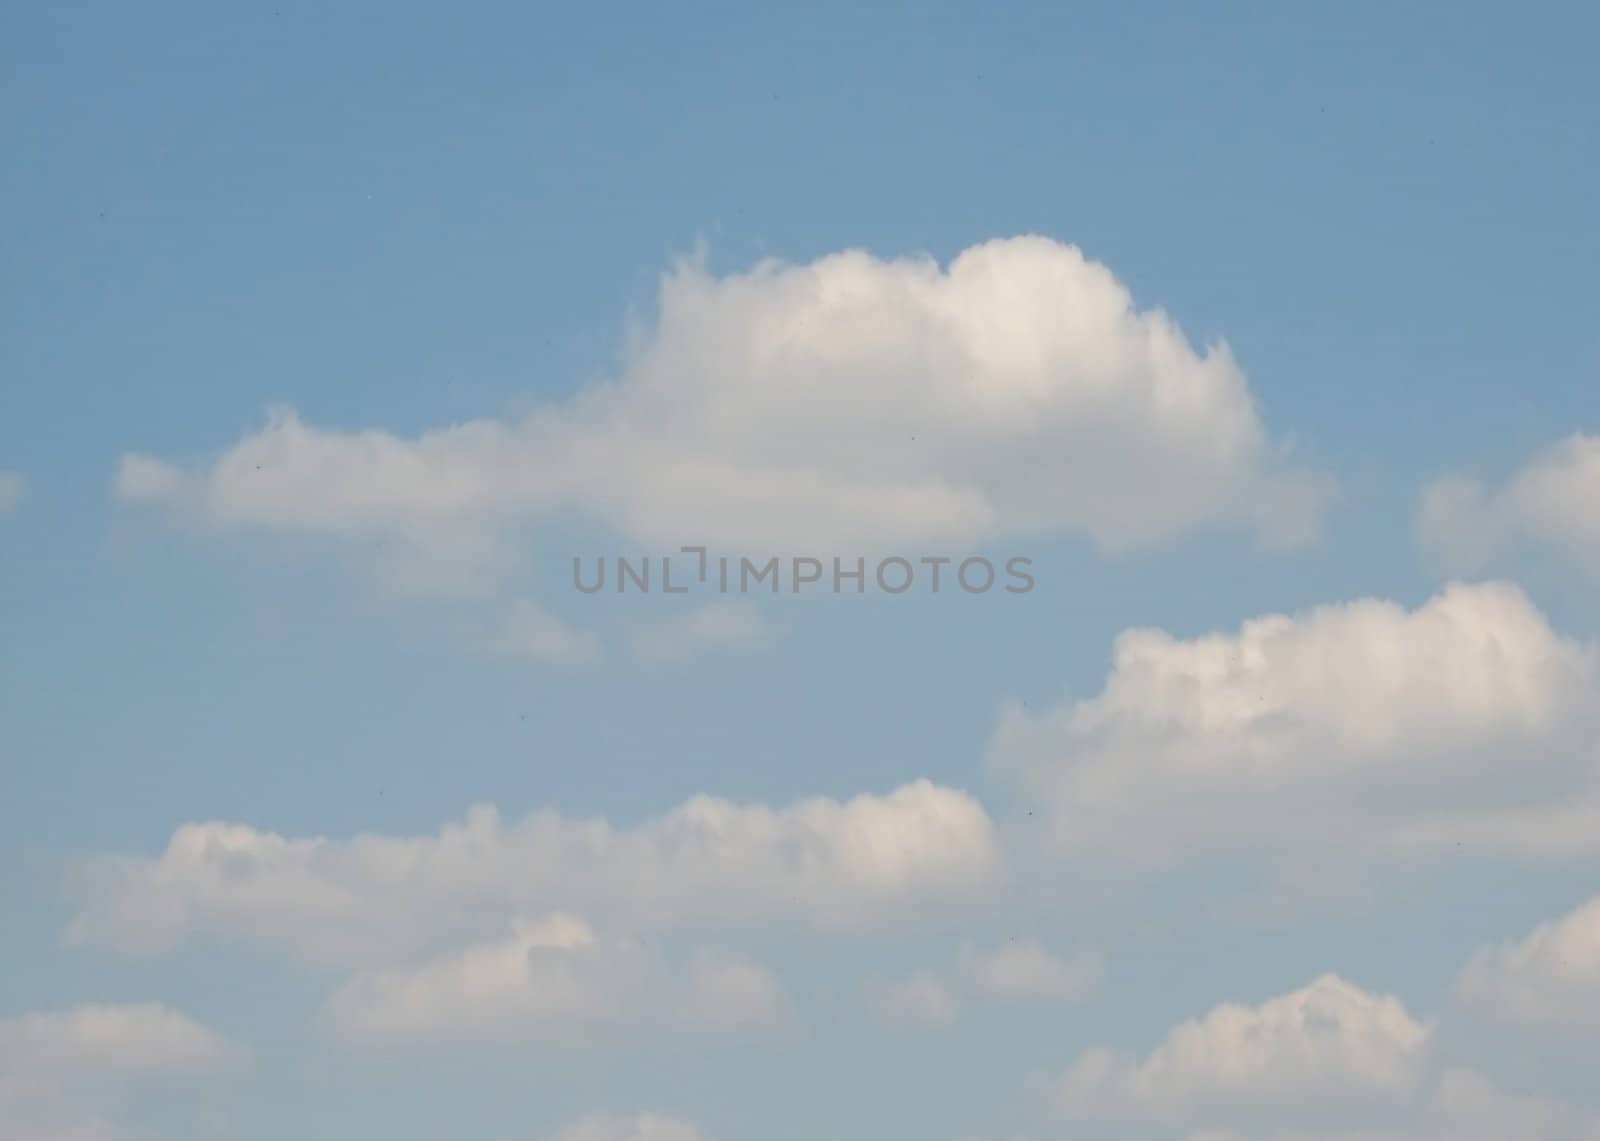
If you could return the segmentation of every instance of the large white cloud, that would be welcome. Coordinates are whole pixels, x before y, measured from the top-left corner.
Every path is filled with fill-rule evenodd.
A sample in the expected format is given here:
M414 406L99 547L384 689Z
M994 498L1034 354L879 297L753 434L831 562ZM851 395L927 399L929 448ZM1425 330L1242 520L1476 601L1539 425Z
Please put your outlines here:
M1595 649L1557 634L1517 587L1453 584L1415 610L1373 599L1248 620L1237 632L1184 640L1158 630L1131 630L1117 639L1111 671L1099 695L1034 714L1013 703L1005 712L990 750L993 763L1046 805L1057 844L1103 857L1159 862L1202 851L1310 851L1337 843L1346 862L1401 852L1411 856L1461 847L1506 855L1567 854L1600 850L1596 788L1600 686Z
M1328 486L1291 469L1264 429L1244 376L1225 345L1197 352L1164 311L1138 309L1111 271L1074 248L1038 236L975 245L943 267L928 259L881 260L861 252L836 253L805 266L770 262L724 278L684 263L662 280L657 321L635 339L617 377L515 422L479 421L403 438L375 429L348 431L310 426L285 408L213 461L188 467L136 453L124 457L115 486L124 499L170 503L217 525L390 541L390 570L415 586L457 582L497 563L506 529L572 507L649 544L711 543L738 550L884 550L904 544L958 544L1015 533L1075 530L1112 549L1159 540L1204 525L1238 526L1271 541L1302 541L1317 530Z
M1043 1086L1058 1113L1066 1119L1123 1119L1159 1121L1186 1126L1228 1126L1285 1108L1339 1113L1399 1103L1411 1097L1424 1078L1432 1030L1393 997L1373 994L1330 974L1304 988L1254 1006L1223 1004L1202 1018L1180 1024L1146 1057L1100 1047L1084 1053L1065 1075Z
M360 973L329 1000L323 1013L325 1025L343 1038L368 1043L495 1041L537 1041L565 1045L619 1027L634 1035L645 1030L732 1032L773 1032L791 1023L793 1010L778 981L761 965L725 952L699 951L679 965L636 939L604 937L579 917L558 913L540 920L519 920L510 936L408 966L379 968Z
M1526 1025L1600 1031L1600 897L1556 920L1542 924L1522 939L1482 951L1469 963L1458 982L1458 996L1465 1004Z
M647 926L703 921L714 924L766 920L833 926L876 923L972 897L1003 874L997 839L985 810L967 794L919 781L882 796L806 800L778 809L701 796L633 829L616 829L604 820L568 820L546 810L506 828L493 808L481 807L433 837L360 836L348 841L284 837L243 825L197 823L181 826L158 858L104 857L82 867L75 886L83 901L68 938L132 948L167 946L192 934L209 933L275 946L311 958L356 959L403 955L451 937L501 930L507 916L568 908Z
M1492 489L1479 480L1456 475L1436 481L1424 493L1418 521L1419 534L1426 547L1462 569L1472 569L1511 544L1531 541L1566 551L1592 572L1600 573L1600 436L1576 434L1537 453L1502 486Z

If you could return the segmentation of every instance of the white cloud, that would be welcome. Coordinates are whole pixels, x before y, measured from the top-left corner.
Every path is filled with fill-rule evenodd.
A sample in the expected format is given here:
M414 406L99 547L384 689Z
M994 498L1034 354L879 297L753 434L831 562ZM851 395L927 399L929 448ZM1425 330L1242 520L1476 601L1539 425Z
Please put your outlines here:
M251 1052L167 1006L150 1004L87 1004L60 1010L29 1013L0 1020L0 1136L16 1141L113 1141L122 1134L106 1115L128 1082L239 1071L251 1065Z
M1014 703L1005 712L991 748L991 761L1050 809L1054 838L1064 849L1156 864L1203 851L1270 851L1289 856L1340 847L1339 865L1401 851L1408 856L1466 848L1513 855L1562 855L1600 849L1596 790L1600 679L1594 648L1559 636L1516 587L1454 584L1415 610L1373 599L1250 620L1236 633L1181 640L1159 630L1131 630L1118 638L1111 673L1098 696L1033 715Z
M1013 940L986 951L969 944L962 947L956 966L947 972L921 971L903 980L868 987L868 1005L878 1019L888 1025L928 1028L948 1026L956 1021L964 1004L982 1000L1037 1004L1078 1002L1098 990L1104 978L1104 962L1098 954L1081 954L1070 958L1057 955L1033 940Z
M1107 1047L1087 1050L1063 1076L1035 1079L1035 1088L1063 1123L1116 1123L1119 1136L1171 1137L1175 1128L1192 1141L1542 1141L1600 1141L1600 1117L1553 1097L1509 1092L1478 1072L1435 1065L1450 1047L1435 1024L1414 1017L1397 998L1370 993L1334 975L1325 975L1304 988L1253 1007L1227 1003L1173 1028L1156 1048L1143 1057Z
M19 473L0 469L0 514L5 514L15 509L20 503L26 491L26 481Z
M690 962L688 990L682 997L674 1000L678 1023L692 1028L715 1032L764 1031L781 1031L795 1024L796 1016L792 1005L776 977L766 967L728 951L702 949L694 954Z
M885 1025L916 1028L944 1027L954 1023L959 1013L959 1001L950 984L931 972L920 972L910 978L871 986L867 993L868 1004L875 1017Z
M554 1136L553 1141L702 1141L702 1134L695 1126L685 1121L653 1113L631 1116L621 1116L604 1114L589 1116L566 1127Z
M1434 482L1424 493L1418 519L1419 536L1426 547L1456 567L1471 571L1510 545L1529 540L1566 551L1588 569L1600 574L1600 437L1577 434L1536 453L1504 486L1493 489L1474 479L1454 475Z
M767 919L829 927L872 924L977 897L1003 874L997 839L984 808L962 792L919 781L882 796L864 795L845 801L815 798L776 809L701 796L633 829L617 829L604 820L568 820L544 810L507 829L492 807L481 807L433 837L359 836L346 842L317 838L288 838L240 824L192 823L179 828L157 858L100 858L82 868L74 886L83 903L68 938L129 948L160 948L202 931L273 946L310 958L367 959L400 956L454 937L500 930L506 915L568 909L653 926L701 922L726 925Z
M509 529L573 508L645 544L713 543L734 550L883 550L906 544L961 544L1011 533L1083 532L1108 549L1150 543L1202 526L1238 526L1273 542L1300 542L1317 532L1328 485L1290 469L1263 427L1244 376L1224 344L1197 352L1164 311L1139 309L1111 272L1074 248L1038 236L973 246L944 268L927 259L880 260L862 252L837 253L807 265L767 264L720 278L683 263L662 280L657 321L634 341L618 377L516 422L478 421L403 439L379 430L347 431L309 426L285 408L214 461L186 468L139 454L124 457L115 488L123 500L165 503L219 526L360 539L388 536L403 580L414 586L460 585L503 559Z
M0 1097L0 1130L7 1141L121 1141L125 1134L103 1117L74 1113L71 1109L57 1106L24 1108L7 1107Z
M1502 1141L1511 1137L1523 1141L1600 1141L1600 1119L1591 1118L1556 1100L1506 1093L1480 1074L1452 1069L1442 1076L1423 1125L1400 1136L1417 1141Z
M151 457L131 454L123 457L119 463L113 482L113 491L117 498L128 502L155 501L177 496L184 492L185 474L174 466Z
M680 662L708 652L746 648L761 644L768 638L768 629L760 611L749 601L726 601L707 604L679 618L662 624L642 633L635 641L635 655L644 660L662 663Z
M597 662L603 657L603 646L597 635L570 625L535 602L519 598L510 605L499 628L479 640L492 653L512 658L527 659L560 666L586 666Z
M1403 1102L1413 1095L1422 1081L1432 1032L1395 998L1369 993L1329 974L1302 989L1253 1007L1228 1003L1174 1028L1160 1045L1143 1058L1108 1048L1091 1049L1062 1077L1043 1087L1060 1115L1067 1119L1143 1119L1195 1127L1231 1127L1267 1110L1314 1110L1329 1114Z
M960 974L977 993L991 998L1028 1001L1072 1002L1081 1000L1098 989L1104 978L1104 962L1097 954L1083 954L1070 958L1055 955L1036 942L1012 940L986 953L969 946L962 952Z
M1463 1070L1446 1070L1420 1104L1395 1113L1390 1123L1350 1130L1311 1123L1317 1115L1308 1113L1304 1124L1246 1131L1235 1129L1204 1129L1190 1134L1189 1141L1508 1141L1597 1141L1600 1137L1600 1121L1559 1100L1507 1093L1479 1073Z
M27 1014L0 1021L0 1069L9 1075L130 1074L192 1073L237 1068L248 1063L248 1052L177 1011L158 1004L100 1004Z
M762 966L725 952L698 951L686 966L674 964L636 939L602 938L585 920L559 913L537 921L519 920L510 936L414 965L363 971L331 998L323 1012L324 1025L343 1038L364 1043L455 1041L544 1041L569 1044L573 1039L622 1026L635 1033L652 1027L676 1031L769 1032L788 1025L792 1009L777 980Z
M1600 1031L1600 896L1561 918L1538 926L1526 938L1478 952L1458 980L1458 996L1464 1004L1525 1025L1569 1028Z

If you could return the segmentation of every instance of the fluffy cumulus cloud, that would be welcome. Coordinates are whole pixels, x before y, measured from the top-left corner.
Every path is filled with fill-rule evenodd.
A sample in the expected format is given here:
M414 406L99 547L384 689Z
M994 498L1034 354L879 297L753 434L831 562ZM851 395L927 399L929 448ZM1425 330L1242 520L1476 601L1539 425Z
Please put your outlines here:
M137 1004L91 1004L0 1019L0 1136L21 1141L105 1141L122 1135L108 1117L120 1090L132 1081L241 1071L251 1064L251 1052L177 1011L157 1003Z
M1034 1078L1034 1089L1057 1122L1076 1135L1087 1128L1119 1137L1198 1141L1548 1141L1600 1141L1600 1115L1556 1096L1509 1089L1479 1072L1441 1064L1471 1041L1459 1019L1422 1020L1392 996L1374 994L1330 973L1301 989L1252 1006L1230 1003L1174 1027L1156 1047L1143 1055L1107 1047L1086 1050L1064 1074ZM1584 910L1540 930L1523 943L1481 953L1463 980L1492 976L1497 985L1462 989L1469 1002L1498 994L1509 961L1525 973L1529 962L1557 963L1569 948L1582 956ZM1566 1001L1594 1004L1594 993L1569 988Z
M704 1136L692 1123L652 1112L629 1116L604 1114L591 1115L571 1124L555 1134L551 1141L704 1141Z
M674 963L636 939L605 938L581 918L560 914L515 923L511 936L409 966L362 971L330 999L322 1015L329 1030L347 1039L362 1043L530 1041L566 1046L622 1026L632 1035L651 1027L673 1031L768 1032L783 1029L793 1017L790 1004L777 980L761 965L724 952L699 951L685 964Z
M1236 632L1184 640L1154 629L1129 631L1117 639L1111 671L1099 695L1034 714L1015 704L1006 709L991 748L992 763L1046 805L1054 840L1065 848L1156 863L1203 851L1314 852L1338 844L1346 861L1462 849L1523 856L1566 855L1600 849L1596 729L1600 692L1594 647L1560 636L1516 586L1452 585L1414 610L1372 599L1249 620Z
M1274 542L1302 541L1316 532L1328 488L1294 468L1264 428L1247 381L1226 345L1197 350L1163 311L1139 308L1111 271L1073 247L1035 236L975 245L944 266L924 258L889 260L847 251L802 266L771 262L725 277L685 263L663 278L655 323L635 338L616 376L514 422L479 421L405 438L376 429L350 431L313 426L286 408L210 462L187 465L138 454L123 457L115 488L123 499L167 504L218 526L388 542L388 570L415 586L455 583L497 566L513 529L572 509L652 546L706 541L734 550L838 550L971 542L1011 533L1082 532L1109 549L1149 543L1202 526L1232 526Z
M360 836L348 841L285 837L238 824L198 823L181 826L159 857L104 857L85 864L74 879L83 906L67 933L72 941L158 949L196 933L220 934L322 959L368 959L407 954L457 936L501 929L507 915L569 909L644 926L772 921L838 928L868 924L972 898L1003 874L994 827L983 808L967 794L920 781L883 795L863 795L843 802L819 797L776 809L701 796L630 830L540 811L509 828L486 806L431 837Z
M1491 487L1476 479L1456 475L1434 482L1424 494L1417 523L1424 546L1461 569L1472 569L1511 545L1529 541L1565 551L1591 572L1600 573L1600 436L1578 434L1540 451L1500 487Z
M1410 1098L1423 1080L1432 1029L1412 1016L1397 998L1373 994L1330 974L1301 989L1253 1007L1226 1003L1201 1018L1177 1025L1153 1051L1143 1057L1103 1047L1085 1052L1065 1075L1041 1084L1059 1115L1069 1120L1122 1119L1158 1121L1187 1126L1229 1127L1272 1109L1316 1110L1328 1115L1395 1104Z
M953 1024L965 1004L981 1001L1042 1005L1081 1001L1099 989L1104 977L1103 959L1095 953L1060 956L1033 940L1011 940L987 951L970 944L962 948L955 966L945 972L922 971L902 980L869 986L867 996L870 1009L884 1024L925 1028Z
M1395 998L1373 994L1330 974L1299 990L1252 1007L1229 1003L1175 1028L1157 1048L1143 1058L1106 1049L1089 1050L1066 1075L1058 1088L1058 1107L1068 1114L1167 1117L1275 1103L1296 1105L1391 1099L1408 1094L1421 1078L1431 1031Z
M1600 1032L1600 898L1595 898L1562 918L1542 924L1522 939L1482 951L1468 964L1458 983L1458 996L1465 1005L1526 1026Z

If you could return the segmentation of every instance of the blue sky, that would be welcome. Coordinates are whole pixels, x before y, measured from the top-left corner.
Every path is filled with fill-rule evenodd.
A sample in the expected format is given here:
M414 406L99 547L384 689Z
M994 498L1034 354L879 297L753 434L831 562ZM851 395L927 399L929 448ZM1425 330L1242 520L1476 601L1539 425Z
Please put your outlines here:
M1596 16L1586 7L1018 6L1001 15L962 5L537 9L86 4L18 7L0 15L5 233L0 269L0 1067L0 1126L22 1136L699 1139L1344 1136L1345 1119L1400 1137L1454 1136L1451 1112L1541 1114L1522 1136L1590 1137L1580 1064L1600 1025L1600 961L1554 971L1538 947L1589 946L1600 844L1589 843L1600 530ZM1029 556L1038 584L1029 594L684 598L574 592L570 557L665 554L705 538L755 554ZM487 803L508 829L534 811L609 822L620 856L571 839L499 846L396 885L352 857L282 855L264 837L425 839ZM1283 1056L1229 1079L1159 1052L1173 1026L1242 1003ZM450 989L496 941L553 966L491 977L493 1018ZM704 795L728 801L703 867L674 847L673 812ZM507 932L555 912L588 927L557 949ZM193 860L159 863L183 826L236 825ZM431 1014L377 1033L401 977ZM91 1050L85 1004L112 1004L113 1047ZM1129 630L1162 631L1143 658L1116 657ZM1205 1022L1198 1057L1226 1060L1231 1039ZM370 945L326 955L317 934L351 931ZM1135 1057L1089 1082L1098 1046ZM1328 1008L1331 1038L1282 1013ZM979 830L933 838L949 812ZM586 1006L586 977L620 1008Z

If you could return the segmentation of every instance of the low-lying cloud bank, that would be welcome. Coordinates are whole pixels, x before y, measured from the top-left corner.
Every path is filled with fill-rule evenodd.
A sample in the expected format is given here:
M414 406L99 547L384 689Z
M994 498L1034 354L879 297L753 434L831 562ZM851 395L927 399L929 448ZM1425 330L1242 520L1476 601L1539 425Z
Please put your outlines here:
M82 907L68 930L69 941L158 950L200 933L271 946L305 959L352 961L394 959L458 939L502 930L508 916L566 909L626 919L630 927L733 926L770 922L835 929L869 926L978 897L1004 874L996 830L983 807L970 795L919 780L885 795L862 795L845 801L817 798L775 808L700 795L660 818L624 830L602 819L570 820L546 810L506 827L493 807L480 807L434 836L359 836L347 841L279 836L244 824L183 824L159 857L100 857L81 866L73 884Z

